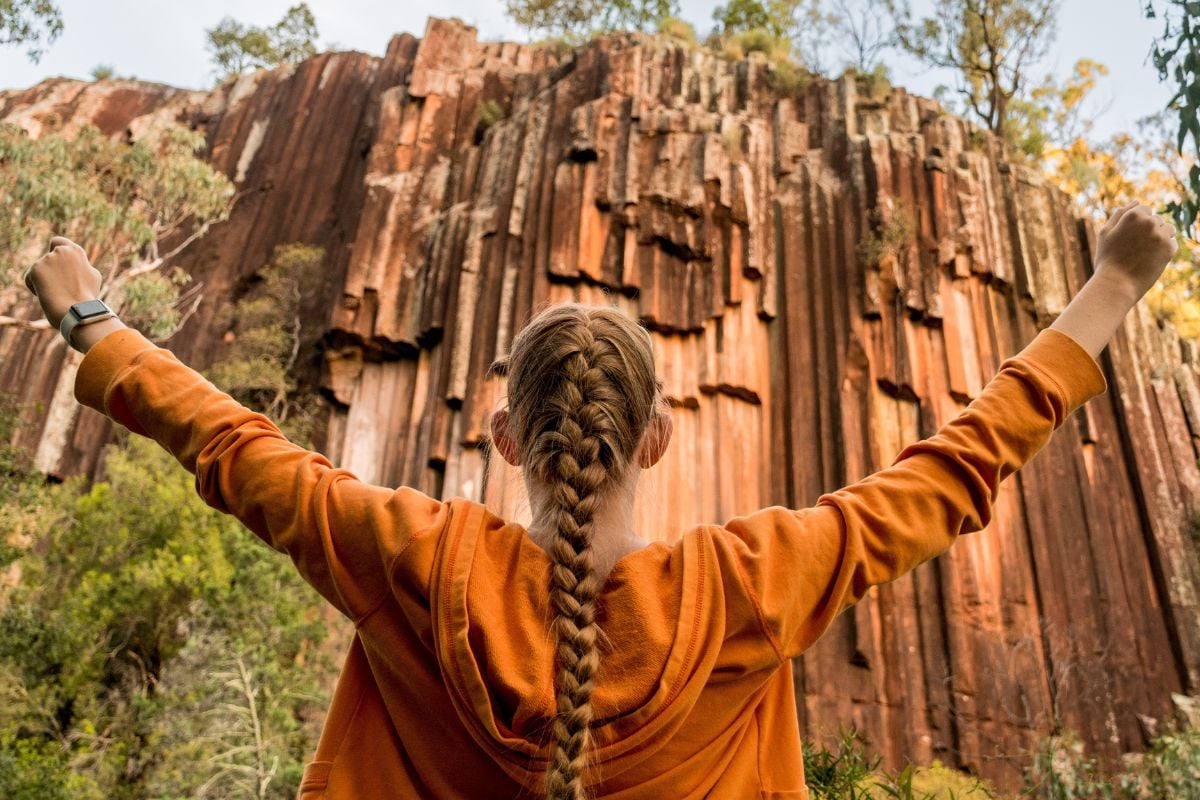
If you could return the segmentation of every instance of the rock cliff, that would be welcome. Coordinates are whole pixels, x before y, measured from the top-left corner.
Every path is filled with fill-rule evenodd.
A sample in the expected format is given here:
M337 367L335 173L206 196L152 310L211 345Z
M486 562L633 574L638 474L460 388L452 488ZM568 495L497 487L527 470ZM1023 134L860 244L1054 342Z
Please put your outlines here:
M1006 162L993 139L927 100L850 77L783 88L760 57L733 63L671 39L604 37L572 53L479 40L468 25L434 18L423 37L395 35L383 57L336 51L197 93L143 82L49 80L29 89L0 92L0 118L38 132L91 121L113 135L132 135L171 120L205 131L209 158L240 190L231 217L172 261L205 285L205 301L168 346L194 367L211 364L223 346L218 314L280 243L303 242L325 248L322 280L303 299L309 334L304 375L324 396L323 452L367 481L487 500L497 512L525 519L518 474L483 457L487 416L503 396L503 379L484 374L533 310L567 298L619 304L651 328L677 434L666 458L644 476L637 530L667 541L692 522L719 522L773 503L797 507L891 463L904 444L931 434L975 396L1000 365L1054 318L1090 273L1095 229L1031 171ZM1137 309L1102 358L1110 389L1069 420L1045 451L1003 486L990 527L904 579L869 593L794 668L802 724L813 737L856 723L888 761L941 759L1011 785L1031 745L1058 724L1078 730L1092 749L1109 755L1142 747L1148 729L1171 714L1171 693L1200 693L1200 569L1191 535L1200 504L1200 398L1195 351ZM74 364L57 334L0 328L0 388L48 409L22 439L50 474L96 473L113 425L70 399ZM21 297L0 312L34 319L38 310Z

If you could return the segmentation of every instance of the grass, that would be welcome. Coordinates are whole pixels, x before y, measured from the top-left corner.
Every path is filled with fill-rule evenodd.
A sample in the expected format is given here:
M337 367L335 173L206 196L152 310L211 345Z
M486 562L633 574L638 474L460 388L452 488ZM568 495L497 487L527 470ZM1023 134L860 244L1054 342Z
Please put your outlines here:
M1106 773L1095 759L1088 757L1078 737L1069 732L1041 741L1025 771L1025 784L1016 795L1001 793L985 781L950 768L936 761L930 766L907 765L896 774L880 769L880 757L870 754L868 741L853 728L841 732L832 751L805 742L803 755L807 784L813 800L1168 800L1200 800L1200 729L1190 728L1165 733L1154 740L1147 752L1126 755L1118 772Z

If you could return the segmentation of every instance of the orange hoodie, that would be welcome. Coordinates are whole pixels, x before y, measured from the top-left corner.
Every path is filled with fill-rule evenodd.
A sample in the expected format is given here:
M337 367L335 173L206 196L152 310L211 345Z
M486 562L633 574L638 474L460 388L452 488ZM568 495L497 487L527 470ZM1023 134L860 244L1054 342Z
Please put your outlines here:
M76 375L76 399L168 449L196 478L196 489L208 504L235 517L277 550L288 552L305 578L357 626L316 752L299 789L300 800L364 798L537 798L548 756L554 673L547 593L548 556L517 523L506 522L470 499L435 500L415 490L366 485L319 454L290 443L264 415L248 410L138 332L128 329L111 333L89 351ZM594 767L587 776L594 796L621 800L677 798L807 798L789 658L804 651L872 585L886 583L947 550L958 535L987 525L1000 482L1037 452L1074 409L1108 387L1096 361L1071 338L1050 328L1008 361L973 403L932 437L905 448L890 467L798 511L776 506L726 522L689 528L672 544L656 542L619 560L603 587L598 618L613 647L604 651L595 697Z

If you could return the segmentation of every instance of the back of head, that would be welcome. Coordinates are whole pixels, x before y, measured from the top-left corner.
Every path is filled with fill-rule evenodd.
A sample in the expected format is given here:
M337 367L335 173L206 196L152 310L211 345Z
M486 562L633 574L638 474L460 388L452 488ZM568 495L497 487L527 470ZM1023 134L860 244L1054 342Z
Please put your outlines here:
M546 778L547 796L553 800L583 799L583 776L590 746L591 698L600 661L594 603L601 586L593 568L591 523L607 489L619 482L634 464L635 450L659 402L650 337L643 327L615 308L570 303L551 307L538 315L515 336L507 362L509 429L528 475L548 488L556 526L551 551L550 599L556 615L552 626L557 638L558 671L556 677L557 716L553 726L555 748Z

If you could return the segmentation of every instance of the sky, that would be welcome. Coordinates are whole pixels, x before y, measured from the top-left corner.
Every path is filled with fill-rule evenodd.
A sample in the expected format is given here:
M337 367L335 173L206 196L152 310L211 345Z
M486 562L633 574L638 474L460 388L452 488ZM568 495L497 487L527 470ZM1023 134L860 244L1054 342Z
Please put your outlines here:
M203 33L228 15L245 24L266 26L276 22L296 0L206 0L202 3L165 3L160 0L59 0L65 30L36 64L30 61L21 47L0 47L0 88L25 88L56 74L87 80L93 67L100 64L112 65L117 74L189 88L211 87L214 77ZM1158 22L1142 17L1142 0L1063 0L1054 43L1038 74L1068 75L1076 60L1087 56L1111 67L1093 99L1097 137L1134 128L1135 120L1164 108L1170 89L1161 83L1147 56L1153 39L1161 32ZM504 0L307 0L318 23L320 49L347 49L382 55L392 34L406 31L420 36L429 16L457 17L478 28L480 39L528 41L529 35L504 16ZM883 58L892 68L894 82L917 94L931 95L937 84L952 82L947 72L929 69L891 50ZM694 25L702 36L711 29L716 0L681 0L681 16ZM928 9L933 0L913 0L914 10Z

